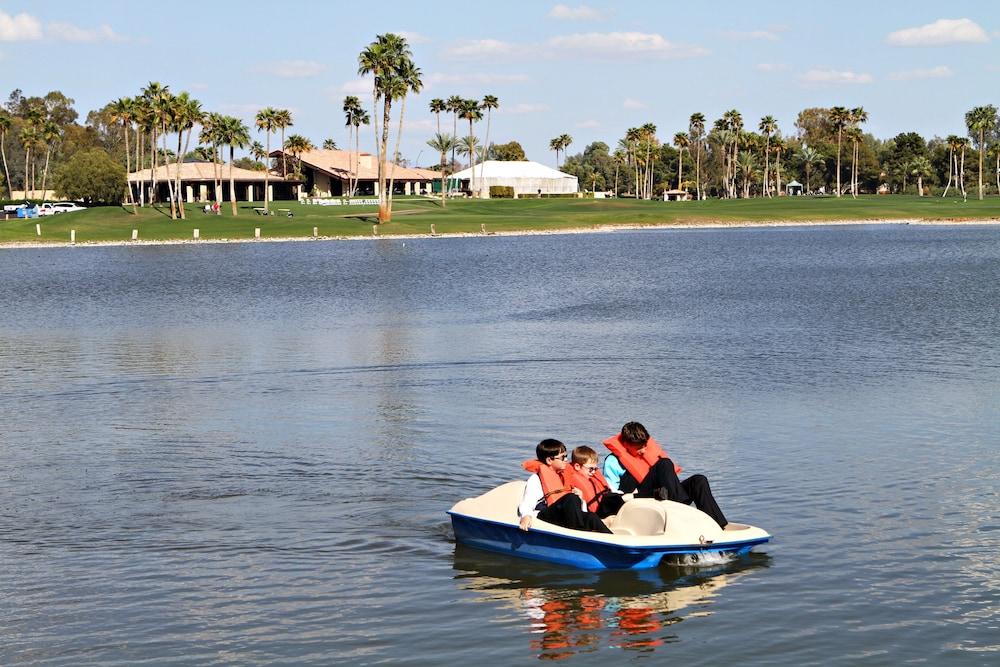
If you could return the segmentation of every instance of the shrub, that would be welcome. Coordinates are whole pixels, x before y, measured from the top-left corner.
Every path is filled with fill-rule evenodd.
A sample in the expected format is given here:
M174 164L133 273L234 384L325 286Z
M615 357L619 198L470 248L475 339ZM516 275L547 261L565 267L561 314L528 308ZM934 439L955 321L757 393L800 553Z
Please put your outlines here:
M97 148L78 152L56 171L54 178L54 188L58 196L73 200L94 204L120 204L123 200L126 189L126 175L124 167L113 160L106 151Z
M514 188L511 186L489 186L489 194L490 198L514 198Z

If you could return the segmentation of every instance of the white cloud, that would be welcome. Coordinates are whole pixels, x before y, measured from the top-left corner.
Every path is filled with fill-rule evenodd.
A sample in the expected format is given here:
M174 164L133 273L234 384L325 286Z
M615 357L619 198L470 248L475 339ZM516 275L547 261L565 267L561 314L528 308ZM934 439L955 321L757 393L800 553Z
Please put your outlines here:
M937 46L961 43L977 43L988 42L989 38L984 29L972 20L965 18L959 19L942 19L923 26L905 29L890 33L886 40L889 45L906 47L919 46Z
M428 43L432 40L427 36L414 31L393 31L398 35L405 38L410 44L419 44Z
M529 81L529 77L524 74L487 74L483 73L459 74L432 73L424 78L425 85L430 86L444 84L453 86L464 85L483 85L513 83L519 83Z
M307 78L315 76L321 73L326 69L326 65L317 61L303 60L282 60L261 64L254 71L267 74L277 77L289 79L300 78Z
M588 129L592 129L600 127L602 125L597 120L590 119L582 121L576 123L576 128Z
M523 103L513 105L504 107L503 105L497 109L498 113L509 114L525 114L546 112L550 110L550 106L543 104Z
M443 54L447 58L473 58L492 57L500 55L508 55L514 52L515 48L514 44L493 39L484 39L480 40L468 40L462 41L446 49Z
M545 45L556 54L591 57L640 57L664 59L669 58L702 56L707 54L708 50L697 46L677 44L666 40L662 35L654 33L626 32L612 32L608 33L580 33L550 38Z
M626 98L623 103L623 108L633 110L645 109L647 106L646 104L638 100L631 98Z
M0 10L0 41L26 41L42 39L43 33L40 21L27 13L22 13L12 16Z
M88 43L108 41L123 41L123 37L115 33L109 25L102 25L95 29L82 28L66 22L48 23L45 31L46 37L60 41Z
M549 18L560 20L598 20L604 17L600 11L585 5L581 5L574 8L564 4L557 4L552 8L548 14Z
M807 72L801 77L801 81L808 84L868 84L874 81L873 77L869 74L865 73L856 73L852 71L839 71L828 69L812 69Z
M788 70L789 68L788 64L776 63L761 63L755 66L758 71L770 73Z
M954 75L954 71L948 66L941 65L932 68L924 69L918 69L892 72L888 76L889 80L904 81L911 80L928 79L947 78Z

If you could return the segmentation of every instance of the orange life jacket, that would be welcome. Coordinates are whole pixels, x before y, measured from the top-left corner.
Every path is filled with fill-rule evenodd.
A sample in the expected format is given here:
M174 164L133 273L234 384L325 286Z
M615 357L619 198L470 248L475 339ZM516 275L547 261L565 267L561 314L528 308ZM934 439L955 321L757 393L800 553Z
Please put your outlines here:
M523 462L522 466L527 471L538 475L542 484L543 497L547 505L551 505L557 501L563 496L572 491L570 484L563 479L564 471L562 475L549 465L544 464L536 459ZM568 466L563 470L570 470L572 466Z
M580 489L583 494L583 498L589 511L596 512L602 498L610 491L608 483L599 469L590 476L570 465L566 467L567 479L571 486Z
M670 458L667 454L653 438L649 438L644 449L642 456L636 456L629 452L618 434L603 441L604 445L616 456L625 468L639 484L643 481L651 468L661 458ZM683 469L674 462L675 473L679 474Z

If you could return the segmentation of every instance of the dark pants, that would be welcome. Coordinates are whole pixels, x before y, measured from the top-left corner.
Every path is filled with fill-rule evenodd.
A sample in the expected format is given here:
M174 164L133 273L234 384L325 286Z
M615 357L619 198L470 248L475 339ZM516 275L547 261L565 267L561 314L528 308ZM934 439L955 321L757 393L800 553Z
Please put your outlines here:
M616 515L624 504L624 500L620 495L608 492L600 498L597 508L593 511L601 518L606 518L610 516Z
M562 497L554 503L539 511L538 518L550 523L566 528L610 534L612 532L601 520L597 514L583 511L581 499L572 492Z
M658 489L665 489L666 499L685 504L694 503L697 508L712 517L723 529L728 522L715 500L706 477L700 474L692 476L681 482L674 471L674 463L669 459L659 459L642 481L638 484L628 471L621 478L620 487L623 492L635 492L636 497L656 497Z

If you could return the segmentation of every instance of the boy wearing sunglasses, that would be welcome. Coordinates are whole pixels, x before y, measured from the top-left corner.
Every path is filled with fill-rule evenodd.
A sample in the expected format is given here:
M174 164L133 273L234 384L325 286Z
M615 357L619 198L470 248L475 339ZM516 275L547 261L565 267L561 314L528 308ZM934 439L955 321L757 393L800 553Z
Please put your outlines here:
M536 446L536 459L523 462L523 467L532 474L527 481L518 510L520 528L525 531L529 529L535 517L552 524L571 529L607 533L612 533L598 515L586 510L581 490L573 487L571 477L573 468L567 464L567 450L563 443L554 439L545 439Z

